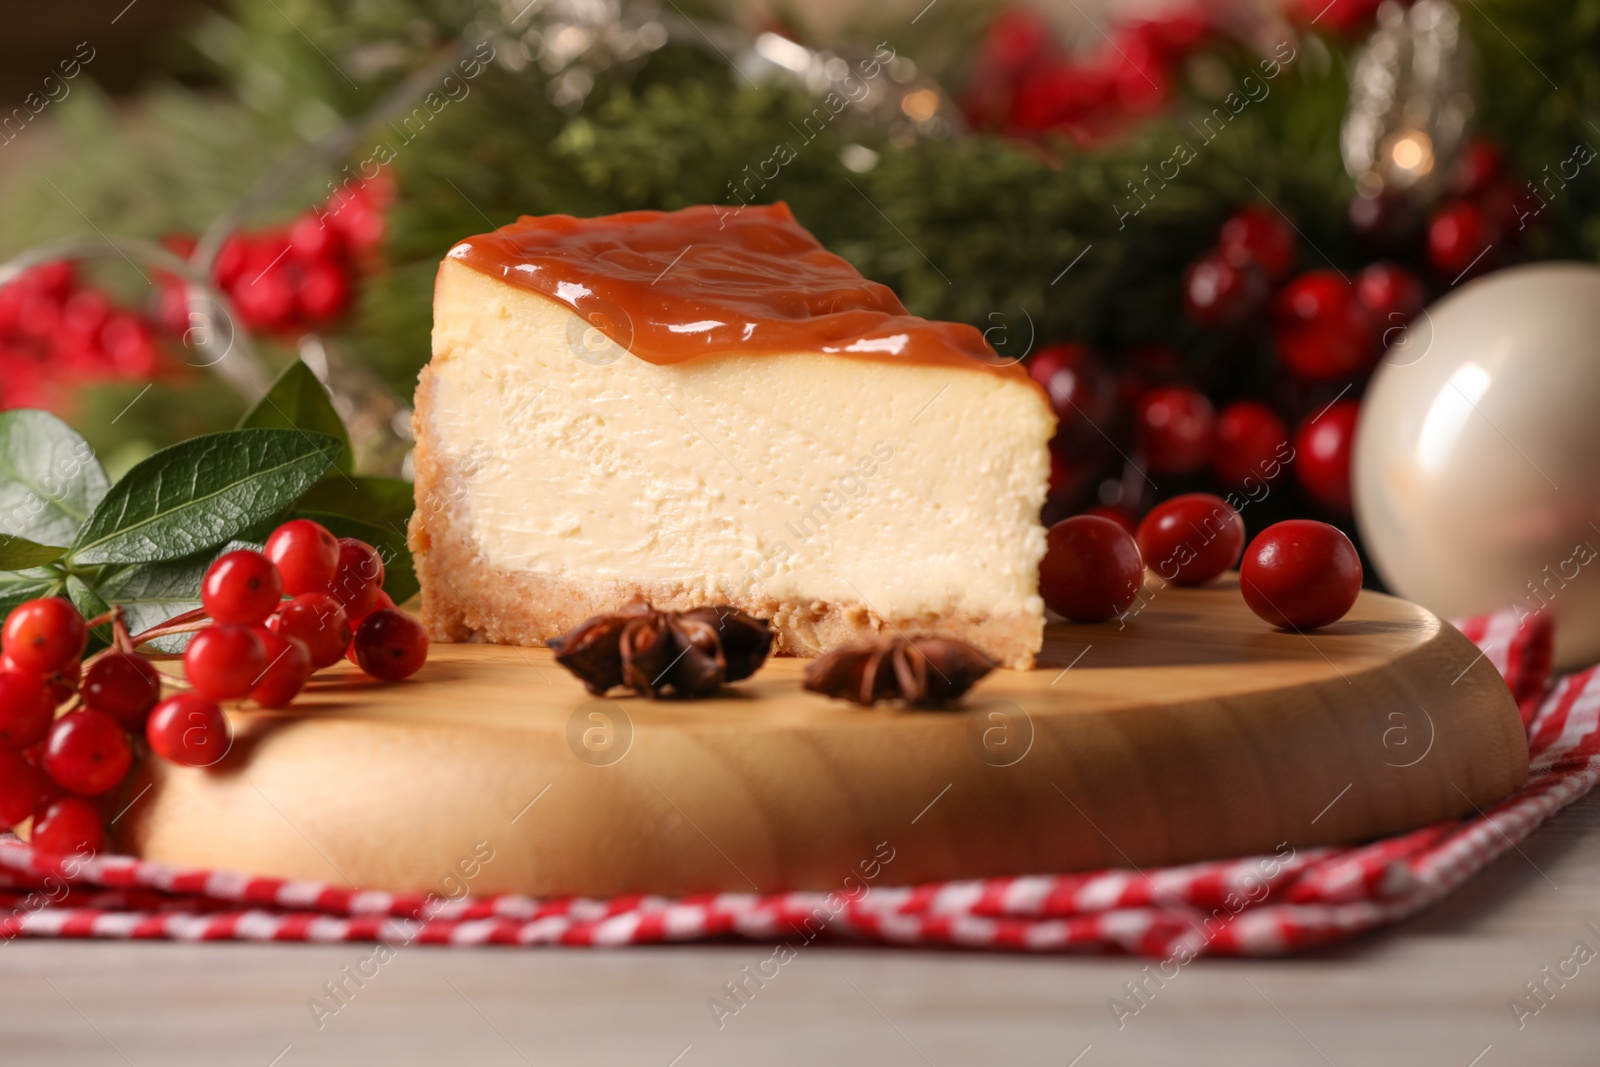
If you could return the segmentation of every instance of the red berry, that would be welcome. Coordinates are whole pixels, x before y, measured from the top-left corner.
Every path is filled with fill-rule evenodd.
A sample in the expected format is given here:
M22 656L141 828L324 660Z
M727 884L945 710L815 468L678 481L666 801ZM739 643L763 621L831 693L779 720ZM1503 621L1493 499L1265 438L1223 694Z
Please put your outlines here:
M1110 505L1095 505L1085 509L1082 513L1088 515L1093 515L1109 519L1120 526L1131 535L1135 533L1136 525L1132 517L1122 508Z
M87 629L84 619L70 602L60 597L47 597L24 602L10 613L0 634L0 646L18 669L43 676L59 671L82 654L87 638Z
M271 708L283 707L293 700L312 673L313 667L307 645L298 638L283 636L264 625L252 628L264 646L267 662L267 666L250 692L250 699L262 707Z
M24 294L19 307L18 328L23 336L40 342L49 342L61 328L61 305L58 298L34 292Z
M0 750L0 832L10 830L33 815L38 809L47 794L48 780L41 771L15 752Z
M294 255L305 261L318 261L336 259L343 255L343 240L341 234L316 212L306 212L296 218L290 227L288 236Z
M1040 592L1048 608L1076 622L1101 622L1120 614L1133 603L1143 585L1143 564L1134 538L1112 520L1093 515L1077 515L1057 523L1048 530L1046 554L1040 566Z
M1359 402L1341 401L1303 422L1296 432L1295 446L1296 456L1295 466L1300 484L1309 496L1324 506L1342 513L1350 513L1352 494L1350 473L1352 452L1359 412Z
M100 343L113 372L125 378L151 374L159 355L150 328L144 321L132 315L119 312L111 317L102 331Z
M1292 270L1296 255L1296 233L1289 223L1274 210L1252 205L1240 209L1223 224L1219 234L1218 247L1224 258L1236 266L1255 265L1272 281L1281 281Z
M1138 32L1130 32L1131 27L1118 32L1111 43L1117 58L1111 60L1113 84L1113 106L1119 108L1127 115L1142 115L1158 109L1170 96L1169 76L1164 64L1154 51L1150 38Z
M83 796L96 796L111 790L123 780L131 764L131 751L124 728L117 720L100 711L85 709L70 712L51 724L44 754L44 768L54 782L70 792Z
M1500 182L1492 185L1475 200L1484 218L1486 234L1497 242L1515 243L1517 234L1536 222L1540 215L1533 202L1529 202L1523 189L1508 182ZM1474 266L1473 275L1485 272L1497 263L1499 258L1492 253Z
M160 328L169 334L181 338L189 331L192 322L187 287L180 281L174 279L162 281L157 296L154 317Z
M1356 296L1381 334L1378 340L1380 347L1387 348L1400 341L1404 334L1404 328L1423 307L1423 289L1416 277L1397 265L1387 262L1376 262L1363 269L1354 280Z
M271 267L269 258L263 261L252 260L230 290L235 307L248 327L263 331L281 328L289 325L296 308L295 291L283 266Z
M339 540L322 525L308 519L294 519L280 526L270 535L265 544L265 555L279 569L285 594L292 597L308 593L327 593L341 557Z
M1336 378L1364 371L1373 356L1372 330L1368 314L1356 297L1353 286L1331 269L1304 273L1288 283L1278 296L1275 319L1275 341L1279 357L1289 370L1300 377L1315 380Z
M371 545L353 538L339 538L339 561L330 590L331 594L343 604L352 620L362 618L373 610L385 576L385 570L381 557Z
M92 337L103 327L113 308L109 300L101 291L86 289L74 293L66 300L62 312L62 325L65 330L87 337Z
M1194 321L1211 328L1230 328L1242 325L1257 313L1268 295L1267 281L1260 268L1251 262L1233 263L1220 252L1209 252L1189 267L1184 276L1184 301L1187 312Z
M56 800L35 818L30 837L30 844L37 852L60 855L97 854L105 850L106 840L101 813L95 804L80 797L68 796Z
M393 610L397 607L387 594L380 591L371 612L350 622L354 632L359 632L361 624L373 613L380 610ZM346 657L351 663L359 665L356 647L353 638L347 648Z
M1214 472L1227 486L1236 487L1246 484L1248 480L1268 481L1276 477L1289 443L1288 429L1273 409L1259 402L1245 400L1235 402L1224 408L1217 418L1210 460Z
M1152 472L1178 475L1192 471L1204 464L1210 448L1215 418L1211 403L1197 390L1188 387L1170 386L1152 389L1141 397L1136 406L1136 433L1139 446Z
M231 290L242 276L254 254L254 240L247 234L236 232L225 239L219 250L212 269L214 279L219 286Z
M161 246L182 259L191 259L198 245L198 238L192 234L184 233L173 233L162 237L159 242Z
M1480 271L1487 268L1490 257L1482 254L1497 238L1483 212L1477 205L1463 201L1455 201L1445 205L1435 213L1428 226L1428 253L1430 262L1440 275L1452 281L1465 273L1469 267L1475 267Z
M283 584L277 568L265 555L245 548L227 553L213 562L206 572L201 587L201 600L206 611L215 622L248 625L263 622L278 606L283 594Z
M334 319L347 309L350 301L351 287L348 275L340 266L325 262L306 264L296 295L299 312L308 322L321 323Z
M1221 498L1205 493L1192 493L1177 496L1154 507L1139 525L1136 540L1141 555L1151 569L1164 580L1180 586L1198 585L1212 580L1235 565L1244 551L1245 527L1239 513Z
M104 712L123 723L128 729L136 731L142 728L145 718L160 697L161 677L147 658L136 653L126 653L113 648L92 661L84 677L82 696L85 706Z
M77 286L76 266L71 260L55 260L39 264L24 271L19 281L24 287L48 296L57 301L64 301Z
M1069 452L1086 443L1099 440L1102 430L1114 415L1114 388L1111 379L1091 350L1082 344L1064 343L1043 348L1025 364L1030 374L1045 390L1058 421L1056 441Z
M1470 141L1462 153L1451 185L1453 192L1460 196L1470 198L1486 192L1504 174L1505 162L1503 154L1493 142L1480 138Z
M167 761L186 766L201 767L211 766L221 760L231 748L232 736L227 720L216 702L193 692L175 694L158 704L147 721L145 735L152 751Z
M325 218L329 225L340 234L347 246L353 251L359 253L375 248L384 236L385 220L380 207L383 194L371 192L371 182L363 185L354 193L342 192L330 198Z
M376 610L363 621L357 630L352 645L357 663L363 671L379 679L394 681L409 677L420 669L427 658L429 641L426 631L420 622L408 614L389 608Z
M57 705L71 698L77 691L83 669L82 660L75 658L62 668L45 676L44 680L51 693L53 702ZM8 661L0 656L0 670L7 669L4 665Z
M203 695L217 701L246 697L267 666L265 650L260 639L250 627L236 624L217 624L197 633L188 646L184 658L186 677L193 688Z
M331 665L343 657L351 642L353 631L343 606L330 595L323 593L304 593L289 600L267 624L276 634L301 640L307 648L313 670L321 669Z
M1328 524L1311 520L1287 520L1268 527L1249 544L1241 564L1240 587L1245 601L1254 613L1276 627L1303 630L1327 625L1343 617L1355 603L1361 587L1362 568L1354 546L1344 533Z
M45 738L55 711L56 704L46 683L36 675L0 671L0 749L19 751L37 744Z

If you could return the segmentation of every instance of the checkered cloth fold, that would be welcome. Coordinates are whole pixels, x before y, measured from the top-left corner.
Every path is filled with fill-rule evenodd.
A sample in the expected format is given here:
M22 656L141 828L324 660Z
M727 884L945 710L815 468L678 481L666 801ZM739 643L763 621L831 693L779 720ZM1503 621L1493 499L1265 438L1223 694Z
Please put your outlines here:
M816 936L1024 951L1115 951L1181 961L1200 955L1270 955L1304 950L1405 918L1438 902L1527 836L1552 814L1586 794L1600 778L1600 665L1550 682L1551 627L1540 618L1520 627L1509 613L1471 619L1458 624L1506 679L1522 711L1531 753L1531 775L1522 790L1473 818L1448 821L1355 847L1282 850L1279 854L1140 871L1113 869L1069 875L1039 875L872 889L853 900L821 893L709 894L674 899L638 895L612 899L535 899L514 895L454 901L215 872L182 870L119 855L87 859L67 870L12 837L0 837L0 939L15 936L281 941L385 941L394 944L618 945L733 937L794 945Z

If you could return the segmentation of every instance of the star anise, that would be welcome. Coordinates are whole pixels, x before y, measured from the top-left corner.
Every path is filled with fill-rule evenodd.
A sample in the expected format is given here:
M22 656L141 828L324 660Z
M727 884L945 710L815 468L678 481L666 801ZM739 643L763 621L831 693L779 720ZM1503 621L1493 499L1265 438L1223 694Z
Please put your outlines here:
M619 685L651 698L691 698L711 695L725 683L747 678L763 664L774 639L767 622L728 607L709 607L680 612L657 611L646 604L633 604L616 613L595 616L568 633L547 642L557 661L578 677L592 694L601 695Z
M955 639L924 637L907 639L898 638L837 649L812 661L805 670L804 688L831 697L849 700L864 706L883 700L899 700L912 707L942 708L956 701L997 665L979 649Z

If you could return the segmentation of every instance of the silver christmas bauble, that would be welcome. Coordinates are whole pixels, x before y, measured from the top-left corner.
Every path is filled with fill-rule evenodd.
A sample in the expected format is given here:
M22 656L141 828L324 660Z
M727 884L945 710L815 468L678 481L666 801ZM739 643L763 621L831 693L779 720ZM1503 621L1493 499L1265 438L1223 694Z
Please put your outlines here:
M1371 558L1389 588L1448 618L1508 607L1525 621L1547 614L1556 620L1557 664L1573 667L1600 661L1600 267L1581 264L1539 264L1498 271L1454 291L1419 315L1403 333L1396 332L1363 402L1353 455L1355 516Z

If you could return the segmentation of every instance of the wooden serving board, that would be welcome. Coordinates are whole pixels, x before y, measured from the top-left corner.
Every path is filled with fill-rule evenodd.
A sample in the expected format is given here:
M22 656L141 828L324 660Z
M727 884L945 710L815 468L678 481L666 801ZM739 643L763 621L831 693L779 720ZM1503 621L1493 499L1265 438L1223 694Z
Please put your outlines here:
M170 863L397 891L605 895L836 888L870 866L878 884L1165 864L1343 842L1390 834L1485 807L1522 784L1528 764L1521 719L1504 683L1468 639L1417 605L1366 592L1346 620L1306 636L1272 630L1246 610L1231 577L1205 589L1158 591L1129 625L1051 626L1038 670L996 672L971 692L961 713L858 708L801 691L802 660L776 659L722 698L684 703L590 697L543 649L436 645L423 672L403 684L376 684L344 664L316 680L290 710L235 713L236 747L219 767L203 770L154 765L150 788L118 823L124 849Z

